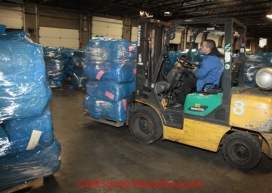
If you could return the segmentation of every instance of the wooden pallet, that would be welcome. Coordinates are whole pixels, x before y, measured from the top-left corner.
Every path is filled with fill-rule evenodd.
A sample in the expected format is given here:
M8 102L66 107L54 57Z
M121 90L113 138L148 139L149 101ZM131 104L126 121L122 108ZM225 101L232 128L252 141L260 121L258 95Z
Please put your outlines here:
M0 193L11 193L21 190L26 189L28 188L32 190L33 189L38 188L42 186L43 186L43 178L38 178L34 180L32 180L23 184L18 185L8 189L1 191Z

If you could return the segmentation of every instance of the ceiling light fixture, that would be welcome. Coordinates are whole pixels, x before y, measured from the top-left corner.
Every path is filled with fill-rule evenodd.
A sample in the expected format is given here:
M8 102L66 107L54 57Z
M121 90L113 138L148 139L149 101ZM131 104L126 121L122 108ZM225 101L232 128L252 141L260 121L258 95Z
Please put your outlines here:
M265 16L269 18L272 19L272 14L268 14L268 15Z
M172 16L172 12L168 11L166 11L165 13L164 11L164 16Z

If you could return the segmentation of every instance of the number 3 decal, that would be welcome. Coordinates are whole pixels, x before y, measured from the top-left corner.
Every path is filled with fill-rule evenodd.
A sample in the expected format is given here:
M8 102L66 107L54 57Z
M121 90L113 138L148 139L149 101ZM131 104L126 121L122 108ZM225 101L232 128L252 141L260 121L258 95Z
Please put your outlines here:
M234 106L236 107L233 108L233 112L238 115L240 115L244 114L244 107L243 109L244 105L244 102L239 100L238 100L234 102Z

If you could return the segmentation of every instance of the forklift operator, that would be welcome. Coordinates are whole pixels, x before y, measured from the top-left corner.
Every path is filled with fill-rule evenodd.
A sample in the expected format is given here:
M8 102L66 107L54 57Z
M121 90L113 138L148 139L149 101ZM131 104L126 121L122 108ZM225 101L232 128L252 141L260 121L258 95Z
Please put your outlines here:
M223 68L222 55L217 49L214 41L210 39L208 39L201 42L201 52L205 55L200 63L198 61L194 63L198 66L193 69L189 69L187 70L193 73L194 73L195 77L185 79L182 86L176 102L173 107L180 107L184 105L186 95L190 93L195 87L198 93L200 91L203 89L208 89L213 87L210 85L205 88L202 87L207 83L212 83L215 85L219 85L220 81L220 78L224 70Z

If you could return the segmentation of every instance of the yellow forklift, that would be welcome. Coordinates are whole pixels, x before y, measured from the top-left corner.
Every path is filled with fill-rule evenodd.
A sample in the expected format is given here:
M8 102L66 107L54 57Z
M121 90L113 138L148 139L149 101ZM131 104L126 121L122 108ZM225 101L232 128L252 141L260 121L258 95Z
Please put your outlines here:
M153 19L140 19L138 27L136 92L129 101L129 111L127 115L129 130L133 138L140 143L150 144L161 138L165 140L169 140L215 152L222 148L223 156L227 163L236 168L244 170L248 170L254 168L260 161L262 152L272 159L272 90L270 92L272 75L268 70L264 71L260 80L265 84L257 84L261 87L249 88L245 86L245 66L246 26L233 18L209 18L207 19L197 19L175 20L168 23ZM192 93L186 96L184 107L180 108L176 108L172 105L175 101L176 97L175 93L184 78L183 72L179 70L172 70L166 75L164 68L166 64L169 48L169 43L175 36L176 29L185 29L192 32L190 39L190 47L186 57L189 58L192 46L198 34L201 33L207 34L213 32L222 32L224 39L223 43L224 55L224 72L221 78L221 84L213 89L200 92ZM233 60L234 35L240 37L240 51L238 60ZM190 68L194 65L188 60L177 59L185 68ZM238 81L238 86L233 86L234 79Z

